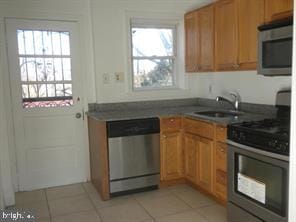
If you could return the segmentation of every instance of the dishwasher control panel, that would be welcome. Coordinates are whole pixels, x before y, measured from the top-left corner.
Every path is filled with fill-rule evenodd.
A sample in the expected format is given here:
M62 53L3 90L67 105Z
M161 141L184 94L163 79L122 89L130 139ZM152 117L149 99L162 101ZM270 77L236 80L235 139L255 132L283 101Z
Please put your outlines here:
M128 136L143 135L148 134L159 133L160 131L160 123L158 118L147 118L145 119L124 120L116 121L111 121L107 122L108 136L108 138L119 137Z

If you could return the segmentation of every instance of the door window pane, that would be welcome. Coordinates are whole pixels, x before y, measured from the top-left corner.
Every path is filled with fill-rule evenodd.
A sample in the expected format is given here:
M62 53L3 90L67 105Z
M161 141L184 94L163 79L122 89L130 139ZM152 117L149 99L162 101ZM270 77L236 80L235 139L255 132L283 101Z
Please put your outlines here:
M28 77L28 81L37 81L36 74L36 59L34 58L26 58L26 64L25 64L27 67Z
M64 58L63 61L63 68L64 80L71 80L71 63L69 58Z
M24 36L25 50L25 54L30 55L34 55L34 48L33 41L34 43L33 36L33 32L29 30L28 31L24 31Z
M43 55L43 42L42 31L34 31L34 37L35 53L37 55Z
M18 46L19 60L20 74L23 103L23 108L48 107L69 106L73 105L72 94L72 79L71 66L70 43L70 32L43 30L20 30L17 31Z
M52 36L53 48L53 54L56 55L61 55L61 44L60 33L58 32L52 32Z
M70 55L70 46L69 42L70 44L69 37L69 32L62 32L60 33L61 37L61 41L62 51L62 55Z
M19 54L25 54L24 38L24 32L22 30L18 30L17 33L18 37L17 35L18 39L18 50Z
M27 66L26 58L20 57L19 59L20 67L21 77L21 81L28 81Z

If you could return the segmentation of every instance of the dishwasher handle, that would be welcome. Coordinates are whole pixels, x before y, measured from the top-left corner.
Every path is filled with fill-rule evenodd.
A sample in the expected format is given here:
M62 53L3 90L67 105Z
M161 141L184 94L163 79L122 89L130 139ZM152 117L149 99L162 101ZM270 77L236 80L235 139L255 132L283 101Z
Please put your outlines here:
M108 138L120 137L133 136L139 135L152 134L159 133L160 131L160 127L159 118L147 118L145 119L125 120L107 122L107 123Z

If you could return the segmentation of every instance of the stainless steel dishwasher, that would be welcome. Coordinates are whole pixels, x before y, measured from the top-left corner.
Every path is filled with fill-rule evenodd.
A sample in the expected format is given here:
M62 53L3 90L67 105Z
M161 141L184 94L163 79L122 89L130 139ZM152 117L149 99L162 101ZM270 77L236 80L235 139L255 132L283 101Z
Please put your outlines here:
M159 122L159 118L150 118L146 119L127 120L107 122L108 136L109 164L110 192L110 196L116 196L121 194L140 191L150 189L156 189L159 183L160 161L160 138L159 134L160 130Z

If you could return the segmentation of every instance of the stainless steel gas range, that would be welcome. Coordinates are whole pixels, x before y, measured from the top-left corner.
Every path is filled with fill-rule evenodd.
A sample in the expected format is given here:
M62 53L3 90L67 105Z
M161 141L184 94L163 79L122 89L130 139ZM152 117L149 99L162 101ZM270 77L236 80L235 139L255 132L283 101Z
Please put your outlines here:
M238 123L228 126L228 222L287 222L288 211L289 151L290 113L290 91L280 91L277 95L277 102L278 112L276 118L259 121Z

